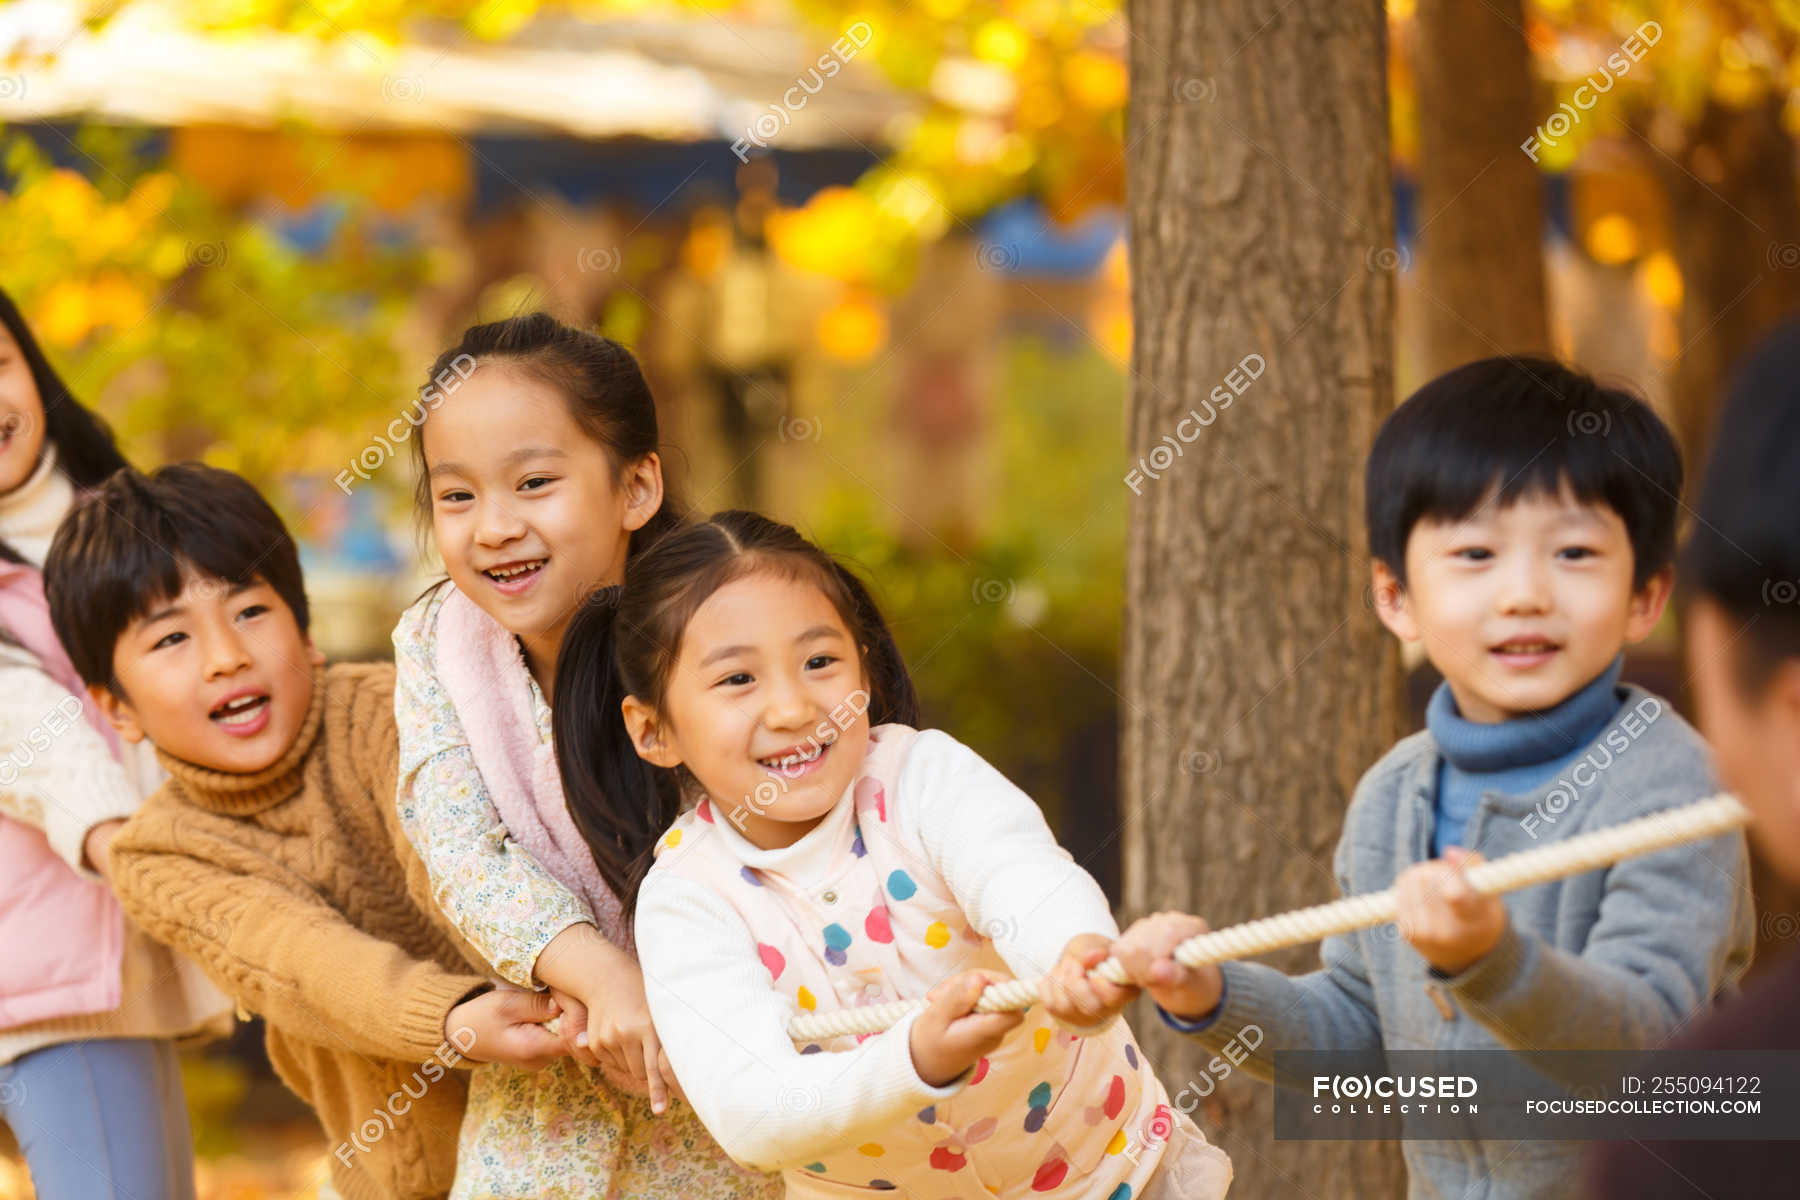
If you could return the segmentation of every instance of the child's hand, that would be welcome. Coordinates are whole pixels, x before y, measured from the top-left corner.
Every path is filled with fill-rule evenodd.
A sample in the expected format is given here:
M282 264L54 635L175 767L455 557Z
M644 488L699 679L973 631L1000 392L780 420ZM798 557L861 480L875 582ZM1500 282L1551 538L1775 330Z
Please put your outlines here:
M1120 1013L1136 994L1137 988L1116 986L1105 981L1088 978L1088 971L1110 956L1111 942L1106 937L1092 933L1077 935L1068 942L1053 969L1041 978L1039 985L1039 1001L1053 1018L1064 1025L1077 1030L1101 1026Z
M558 1015L557 1003L548 994L506 987L485 992L450 1009L445 1024L447 1038L464 1029L475 1036L464 1051L465 1057L478 1062L504 1063L531 1071L539 1070L564 1054L562 1042L542 1024ZM451 1045L462 1045L462 1039L452 1038Z
M561 1040L566 1053L577 1062L587 1067L600 1068L607 1066L588 1044L588 1007L574 996L557 988L551 987L549 993L561 1011L555 1031ZM623 1065L614 1061L611 1066L617 1068Z
M910 1031L910 1049L914 1067L920 1079L930 1086L944 1087L974 1066L978 1060L998 1046L1006 1035L1023 1022L1023 1012L993 1013L974 1013L974 1006L984 988L991 983L1005 982L1006 976L995 972L972 970L948 977L927 994L928 1006L915 1020Z
M603 1059L589 1049L588 1007L575 997L552 987L550 994L563 1011L557 1024L559 1036L566 1050L572 1058L586 1066L597 1068L615 1087L639 1096L649 1096L646 1080L634 1077L624 1069L623 1060L611 1055ZM669 1094L685 1101L686 1097L674 1075L665 1050L660 1052L659 1063L660 1073L669 1090Z
M617 1085L636 1094L649 1096L653 1113L662 1114L667 1108L670 1091L665 1071L667 1062L652 1022L646 998L641 970L635 962L621 954L622 963L597 981L582 1001L587 1007L586 1032L577 1035L577 1044L597 1051L602 1069Z
M1222 973L1216 964L1191 969L1173 959L1174 948L1190 938L1210 931L1206 922L1197 917L1177 912L1160 912L1136 921L1112 946L1111 955L1120 961L1134 984L1145 989L1163 1010L1174 1016L1192 1021L1207 1017L1219 1004L1223 989Z
M660 1074L668 1089L670 1096L681 1099L684 1103L688 1101L686 1094L674 1072L665 1050L660 1053L659 1062Z
M586 1007L585 1022L570 1021L576 1049L591 1049L601 1070L619 1086L650 1098L652 1110L659 1115L666 1110L670 1093L665 1059L650 1017L641 970L635 959L606 940L593 925L582 923L561 932L540 954L535 968L538 978Z
M1396 921L1403 936L1434 967L1446 974L1455 974L1467 969L1491 950L1507 928L1507 911L1498 897L1475 892L1462 870L1484 860L1479 854L1457 847L1449 847L1443 859L1416 864L1403 873L1396 882Z

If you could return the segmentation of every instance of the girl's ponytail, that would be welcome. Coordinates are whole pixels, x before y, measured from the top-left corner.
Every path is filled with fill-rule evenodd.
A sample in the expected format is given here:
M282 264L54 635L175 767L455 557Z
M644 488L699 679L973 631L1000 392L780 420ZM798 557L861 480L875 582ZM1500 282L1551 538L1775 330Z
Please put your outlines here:
M592 852L601 875L630 915L634 909L638 887L649 867L655 842L679 814L679 791L674 775L640 759L623 720L622 703L627 694L616 662L616 619L623 587L614 586L593 591L570 622L558 656L552 702L554 747L569 813Z

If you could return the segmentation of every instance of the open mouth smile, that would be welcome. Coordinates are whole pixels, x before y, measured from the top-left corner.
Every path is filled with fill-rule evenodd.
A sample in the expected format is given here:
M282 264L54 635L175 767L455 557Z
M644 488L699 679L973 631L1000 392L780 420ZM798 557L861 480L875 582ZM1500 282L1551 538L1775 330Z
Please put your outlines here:
M249 736L261 731L268 723L272 701L268 694L263 692L244 692L231 697L209 710L209 719L234 736Z
M482 569L481 573L489 579L500 592L511 595L526 591L540 575L548 558L527 559Z

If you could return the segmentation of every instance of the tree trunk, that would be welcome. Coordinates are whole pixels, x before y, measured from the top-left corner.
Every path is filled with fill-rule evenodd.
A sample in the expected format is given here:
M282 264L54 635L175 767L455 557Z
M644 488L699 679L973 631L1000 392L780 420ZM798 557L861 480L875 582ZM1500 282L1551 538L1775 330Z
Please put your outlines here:
M1530 53L1524 35L1523 0L1419 0L1415 30L1414 60L1419 115L1418 262L1424 374L1427 378L1471 360L1503 353L1547 353L1550 347L1543 257L1544 213L1540 172L1520 147L1536 124Z
M1137 493L1130 522L1123 678L1122 806L1125 810L1125 917L1163 908L1193 911L1220 925L1332 898L1330 857L1355 780L1398 736L1402 708L1397 654L1365 599L1370 574L1362 518L1362 463L1376 427L1393 403L1393 266L1383 4L1334 0L1132 0L1128 185L1135 336L1128 485ZM1375 1143L1271 1142L1270 1089L1237 1072L1192 1114L1235 1159L1238 1194L1261 1199L1317 1195L1401 1196L1405 1174L1393 1145ZM1172 1093L1201 1078L1205 1057L1142 1010L1134 1025ZM1315 948L1268 960L1295 972L1318 964Z
M1683 279L1683 302L1678 326L1681 344L1672 391L1673 415L1692 483L1709 443L1712 421L1736 364L1759 338L1800 306L1800 185L1796 179L1795 144L1781 124L1780 97L1746 108L1728 108L1710 99L1696 124L1683 130L1680 142L1653 156L1669 198L1672 250Z

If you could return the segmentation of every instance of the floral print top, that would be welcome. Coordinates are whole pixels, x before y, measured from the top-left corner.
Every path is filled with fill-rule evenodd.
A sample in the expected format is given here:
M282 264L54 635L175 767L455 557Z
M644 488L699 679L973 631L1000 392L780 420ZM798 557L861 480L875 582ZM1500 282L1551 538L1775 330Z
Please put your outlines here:
M436 672L438 611L452 584L443 583L402 614L393 635L397 672L395 702L399 741L398 808L402 828L429 871L436 903L501 976L522 987L538 986L532 970L539 954L562 930L595 917L582 899L559 882L511 837L489 796L456 711ZM539 739L548 744L552 737L550 707L527 672ZM496 686L516 686L516 680L495 680Z
M449 1200L491 1200L528 1196L538 1200L574 1200L594 1196L628 1196L638 1200L775 1200L783 1192L780 1177L740 1166L727 1157L687 1105L676 1099L662 1116L653 1116L645 1098L620 1092L600 1074L563 1057L536 1073L494 1062L476 1067L459 1141L457 1175ZM507 830L489 796L457 712L436 672L439 610L450 586L447 582L404 612L393 634L398 672L395 701L399 730L398 812L406 835L427 866L437 904L500 974L519 986L534 987L533 966L544 947L563 930L594 917L582 899L558 882ZM552 739L550 708L534 680L524 671L540 741ZM495 687L521 686L515 678L494 680Z

